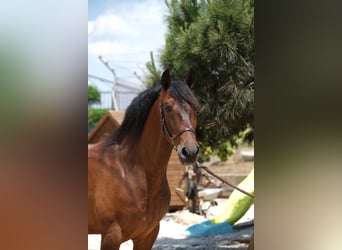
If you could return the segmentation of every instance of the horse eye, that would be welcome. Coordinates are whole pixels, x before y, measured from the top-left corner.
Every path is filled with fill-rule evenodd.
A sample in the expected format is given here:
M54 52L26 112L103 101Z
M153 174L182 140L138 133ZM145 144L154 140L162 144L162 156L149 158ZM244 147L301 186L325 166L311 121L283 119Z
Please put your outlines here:
M167 105L166 107L165 105L165 111L169 113L170 112L172 111L172 107Z

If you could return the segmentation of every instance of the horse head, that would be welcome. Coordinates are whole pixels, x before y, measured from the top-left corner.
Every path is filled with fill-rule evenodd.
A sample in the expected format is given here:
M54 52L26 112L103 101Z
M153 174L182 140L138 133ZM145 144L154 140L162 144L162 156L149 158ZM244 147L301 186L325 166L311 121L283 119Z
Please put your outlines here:
M177 151L179 159L182 164L192 164L197 161L199 154L199 146L196 140L196 134L195 132L197 124L197 119L196 112L199 107L199 103L191 89L194 84L194 72L191 70L186 80L187 81L173 80L172 81L169 70L165 70L162 75L161 82L162 88L160 102L160 111L163 130L167 139Z

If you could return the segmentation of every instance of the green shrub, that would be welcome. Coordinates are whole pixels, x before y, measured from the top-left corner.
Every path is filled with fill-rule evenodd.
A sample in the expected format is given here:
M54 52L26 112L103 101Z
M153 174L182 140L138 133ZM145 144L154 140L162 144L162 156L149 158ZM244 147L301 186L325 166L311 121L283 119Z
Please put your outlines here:
M96 87L92 86L88 86L88 105L90 105L96 103L100 103L101 101L101 97L99 92Z
M99 121L105 114L108 110L109 109L100 109L88 108L88 125L95 126Z

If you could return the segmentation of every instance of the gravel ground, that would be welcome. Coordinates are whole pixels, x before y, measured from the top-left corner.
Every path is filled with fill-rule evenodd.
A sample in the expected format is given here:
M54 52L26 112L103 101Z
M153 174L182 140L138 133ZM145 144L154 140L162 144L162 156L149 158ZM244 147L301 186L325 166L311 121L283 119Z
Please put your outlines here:
M191 225L195 223L200 222L206 219L202 216L190 213L186 210L173 213L168 213L160 223L160 230L156 241L152 249L157 250L184 250L188 249L205 250L209 249L214 250L232 249L239 250L246 250L248 246L248 242L254 230L254 226L247 226L228 234L196 238L183 236L182 234L188 225ZM88 235L88 250L100 250L100 235ZM235 225L254 220L254 205L247 212ZM215 214L219 213L225 200L219 200L219 206L214 207L209 213L208 218L215 216ZM134 248L131 240L121 244L120 250L130 250Z

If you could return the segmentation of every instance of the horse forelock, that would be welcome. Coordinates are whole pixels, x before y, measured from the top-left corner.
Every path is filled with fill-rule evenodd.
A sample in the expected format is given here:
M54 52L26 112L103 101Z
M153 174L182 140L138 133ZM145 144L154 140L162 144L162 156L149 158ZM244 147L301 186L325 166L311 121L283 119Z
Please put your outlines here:
M175 99L181 102L187 102L190 106L196 110L198 110L200 106L198 99L196 97L192 91L188 86L188 85L183 82L183 81L175 80L177 81L173 81L168 90L168 94Z

